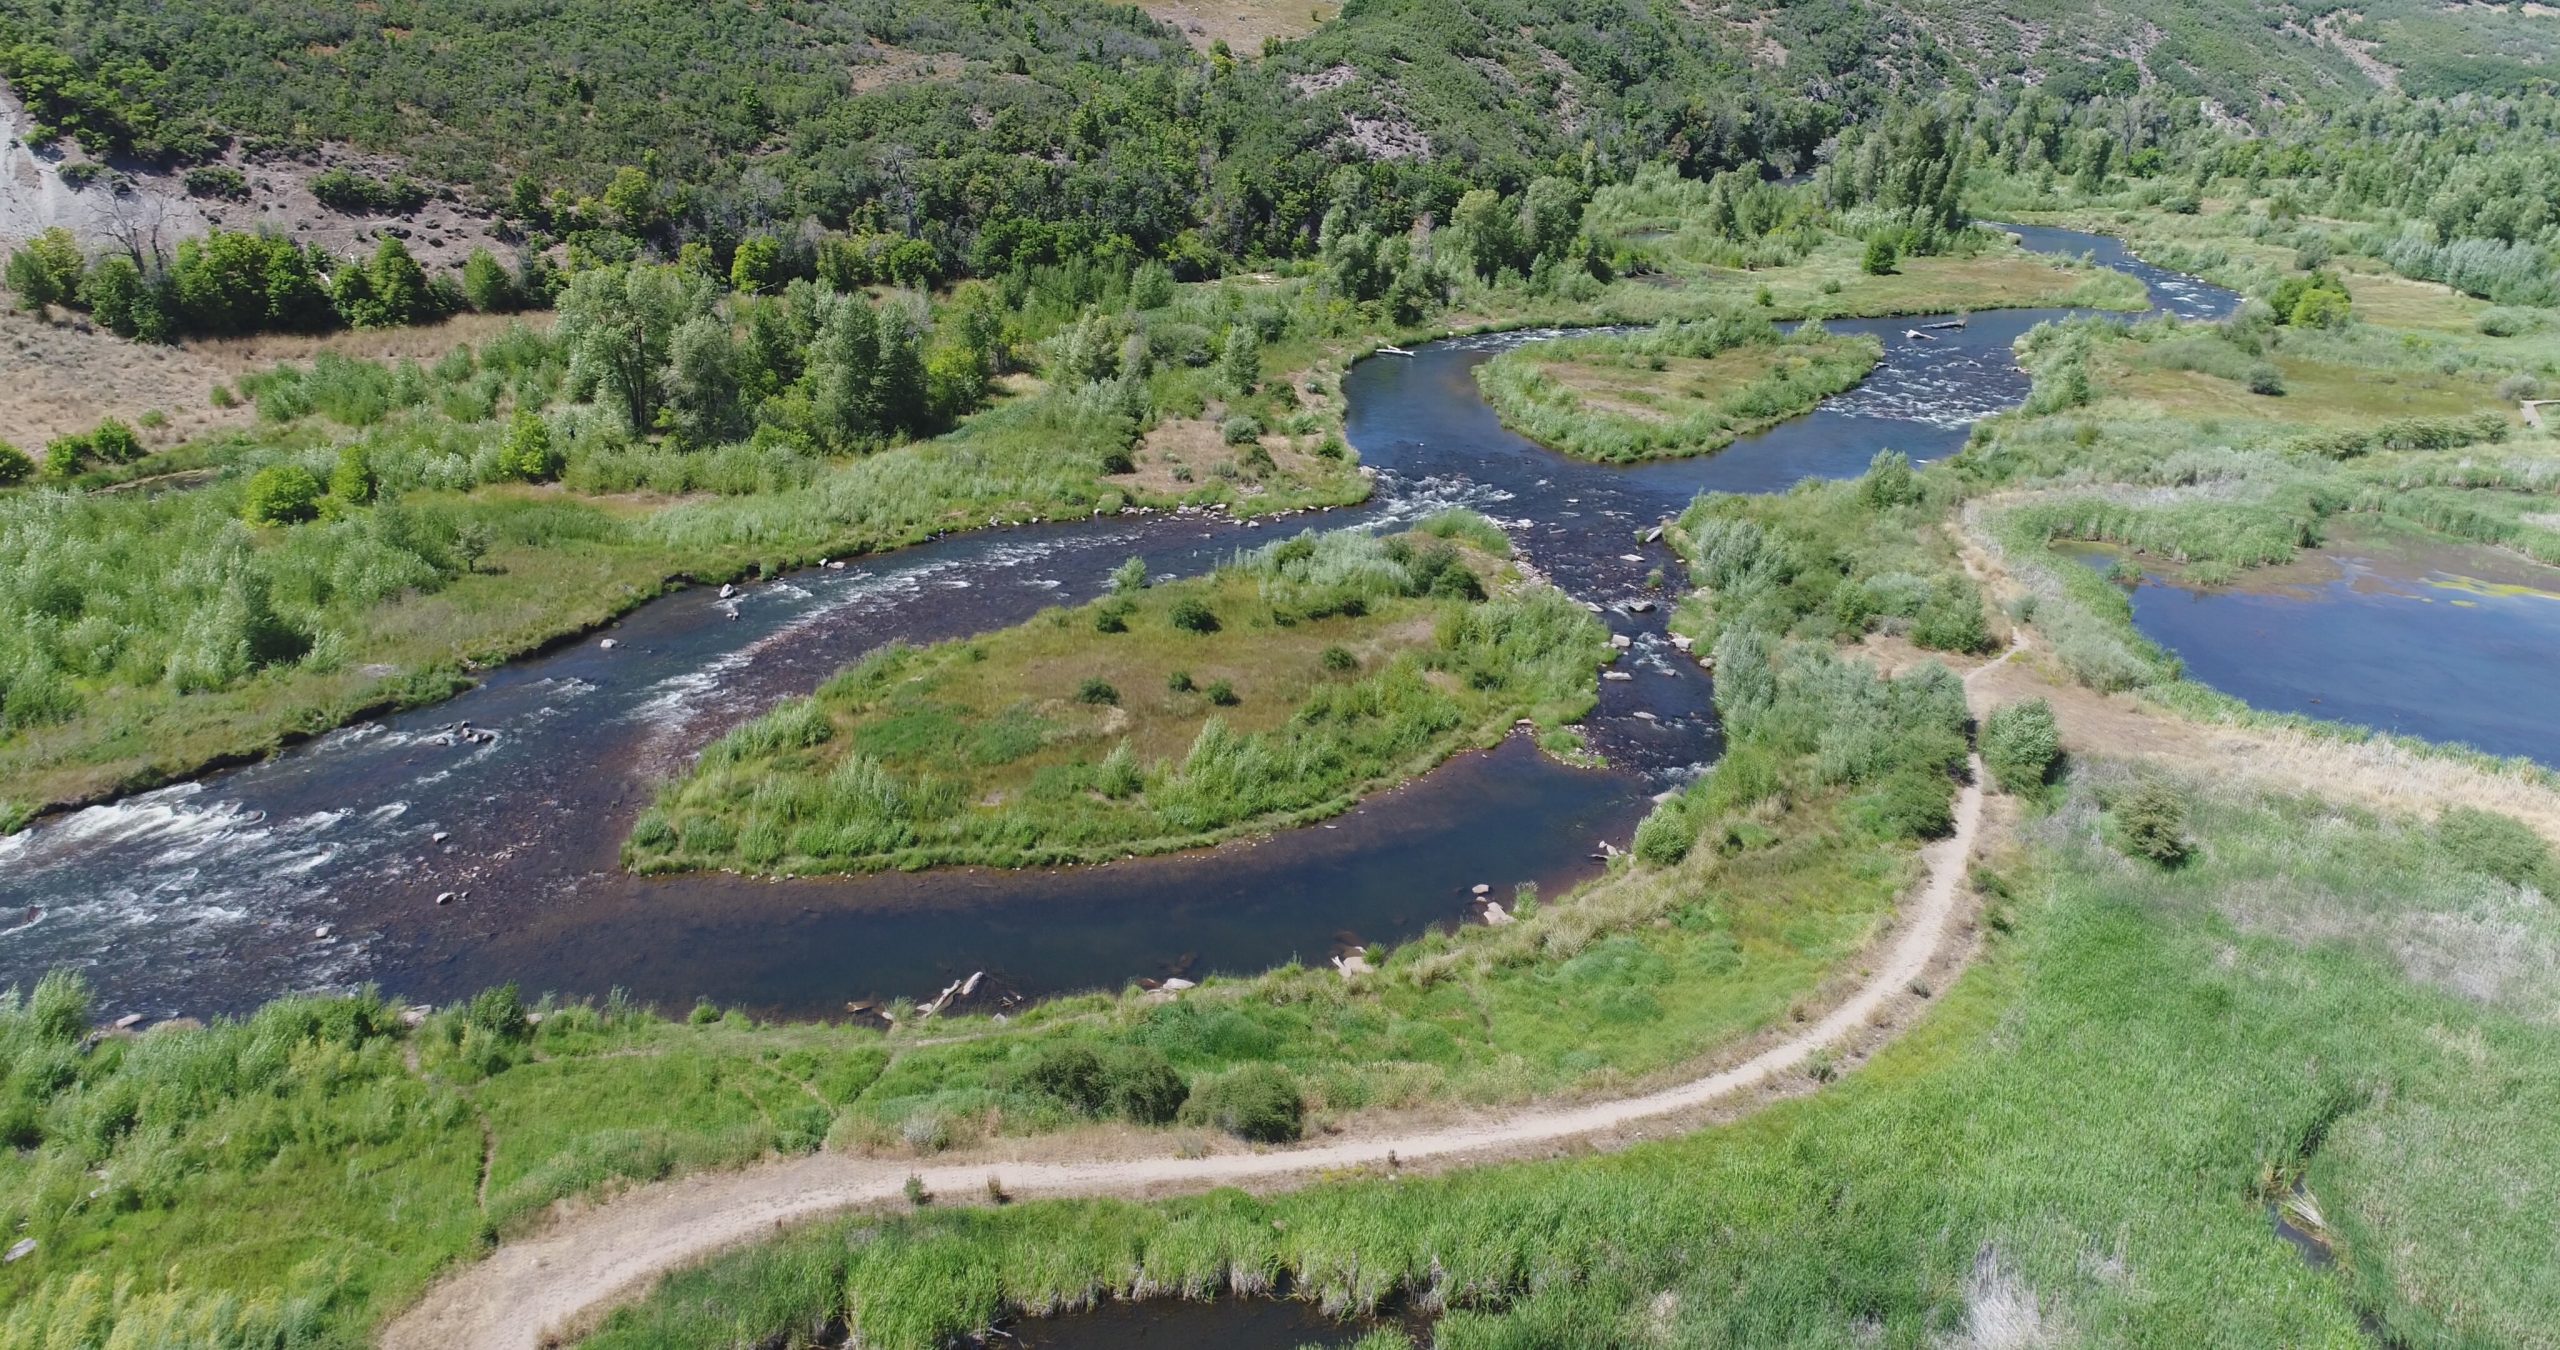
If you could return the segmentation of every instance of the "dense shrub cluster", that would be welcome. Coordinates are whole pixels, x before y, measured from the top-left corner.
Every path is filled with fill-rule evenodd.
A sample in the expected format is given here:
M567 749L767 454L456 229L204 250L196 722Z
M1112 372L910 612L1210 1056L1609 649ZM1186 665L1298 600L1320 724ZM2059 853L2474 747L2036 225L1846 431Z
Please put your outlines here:
M1995 710L1985 722L1981 734L1981 756L1999 786L2007 792L2031 792L2046 785L2060 762L2062 753L2056 722L2051 707L2043 698L2005 705Z

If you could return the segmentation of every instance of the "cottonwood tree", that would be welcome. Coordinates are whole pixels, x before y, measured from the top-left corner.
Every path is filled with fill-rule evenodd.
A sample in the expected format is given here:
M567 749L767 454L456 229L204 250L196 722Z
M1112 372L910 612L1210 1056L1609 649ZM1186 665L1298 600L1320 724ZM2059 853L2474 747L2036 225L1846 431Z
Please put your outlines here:
M560 297L558 333L570 352L572 387L602 390L622 414L631 431L644 434L654 428L658 409L664 401L675 332L687 319L710 312L710 286L707 279L674 267L627 264L594 269L577 275Z

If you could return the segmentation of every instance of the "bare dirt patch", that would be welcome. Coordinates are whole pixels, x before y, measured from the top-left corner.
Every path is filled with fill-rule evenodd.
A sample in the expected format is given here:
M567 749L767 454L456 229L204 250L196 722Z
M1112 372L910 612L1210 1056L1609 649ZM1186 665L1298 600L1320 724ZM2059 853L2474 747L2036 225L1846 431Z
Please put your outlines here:
M853 66L848 76L849 87L856 94L872 92L895 84L953 78L962 73L966 65L965 58L955 53L920 53L893 47L884 47L875 50L876 60L867 60Z
M1105 477L1103 481L1130 493L1153 499L1181 497L1221 478L1233 478L1240 496L1251 498L1265 491L1256 478L1271 476L1258 474L1242 462L1249 447L1227 445L1222 434L1223 409L1213 405L1199 418L1164 418L1142 438L1131 454L1135 472ZM1302 480L1319 476L1325 466L1312 450L1320 438L1265 434L1257 442L1271 458L1280 478Z
M347 214L323 206L309 188L312 180L328 169L341 167L386 180L404 171L399 162L335 146L306 159L250 159L233 147L209 165L239 171L249 187L245 200L190 195L182 174L138 163L109 163L97 180L78 188L63 178L64 167L97 162L67 141L36 149L24 140L34 124L12 91L0 83L0 248L18 245L49 227L66 227L92 251L113 248L166 257L185 239L200 237L215 228L274 233L345 257L370 252L384 236L395 237L430 271L459 267L475 248L487 247L504 258L510 248L497 239L494 215L456 199L434 198L414 212L397 215Z
M1425 157L1432 153L1431 139L1401 112L1392 112L1386 116L1372 116L1356 113L1346 113L1344 119L1346 131L1338 139L1346 142L1367 157L1388 160Z
M1232 52L1241 57L1260 53L1267 37L1284 41L1303 36L1340 13L1339 0L1157 0L1144 6L1151 15L1181 32L1196 50L1206 52L1219 40L1225 41Z

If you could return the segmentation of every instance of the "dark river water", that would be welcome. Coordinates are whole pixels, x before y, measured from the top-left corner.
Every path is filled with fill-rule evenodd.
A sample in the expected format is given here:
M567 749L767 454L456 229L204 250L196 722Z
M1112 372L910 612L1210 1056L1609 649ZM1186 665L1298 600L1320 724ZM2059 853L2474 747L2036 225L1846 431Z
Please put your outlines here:
M1994 311L1915 340L1925 317L1832 324L1883 338L1886 358L1867 382L1804 416L1707 457L1614 468L1567 461L1499 427L1470 373L1493 352L1555 333L1458 339L1359 363L1344 378L1351 442L1380 479L1369 505L1248 526L1207 515L1134 515L972 534L749 587L731 602L692 590L644 606L598 640L510 666L445 704L348 728L261 763L53 819L0 843L0 986L64 966L86 972L105 1012L164 1016L242 1011L282 992L372 984L436 1003L500 983L589 997L617 988L666 1007L706 998L772 1015L831 1015L852 1000L924 995L968 973L986 971L983 996L1040 997L1154 977L1256 971L1466 920L1469 888L1535 882L1551 895L1594 874L1600 841L1623 844L1653 797L1713 761L1720 747L1704 674L1669 647L1661 613L1624 613L1653 569L1679 574L1669 549L1637 541L1702 491L1775 492L1805 478L1856 475L1880 448L1931 461L1959 449L1971 423L2024 397L2009 344L2055 311ZM617 845L656 783L727 729L888 641L929 641L988 631L1103 594L1111 568L1137 554L1158 574L1191 574L1288 531L1405 522L1454 504L1500 519L1527 558L1633 639L1632 682L1606 682L1587 732L1612 769L1563 767L1518 740L1460 760L1330 822L1199 853L1084 868L773 881L721 875L638 879L616 870ZM2162 308L2199 319L2227 314L2234 297L2130 259L2113 240L2030 228L2030 247L2092 256L2145 278ZM446 734L459 723L496 735L485 742Z

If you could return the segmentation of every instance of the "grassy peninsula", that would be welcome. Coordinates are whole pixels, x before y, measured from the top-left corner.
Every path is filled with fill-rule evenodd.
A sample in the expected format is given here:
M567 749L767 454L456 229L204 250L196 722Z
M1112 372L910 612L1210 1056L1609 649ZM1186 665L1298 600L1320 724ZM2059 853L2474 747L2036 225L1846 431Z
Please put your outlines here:
M1823 399L1857 385L1881 358L1881 344L1873 337L1834 337L1812 320L1783 337L1770 321L1755 315L1732 314L1688 322L1666 322L1642 333L1578 337L1523 345L1477 367L1477 382L1505 425L1551 448L1583 458L1615 463L1711 453L1739 438L1808 411Z
M811 873L954 863L1033 865L1167 851L1342 811L1365 792L1428 768L1463 746L1487 744L1527 717L1558 733L1591 707L1606 633L1581 607L1506 567L1507 540L1480 516L1452 513L1410 534L1308 533L1241 556L1209 575L1149 585L1142 562L1122 568L1111 597L976 640L881 652L715 744L637 823L625 857L641 870L717 867Z

